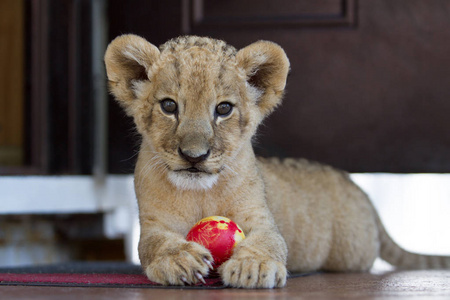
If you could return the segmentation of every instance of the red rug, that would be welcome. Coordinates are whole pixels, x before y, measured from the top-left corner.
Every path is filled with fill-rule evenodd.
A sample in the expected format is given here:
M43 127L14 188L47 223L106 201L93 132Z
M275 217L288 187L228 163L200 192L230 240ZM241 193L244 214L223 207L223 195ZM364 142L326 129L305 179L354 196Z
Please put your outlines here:
M209 278L205 278L206 284L200 283L195 285L177 286L164 286L149 280L140 271L139 274L134 266L128 269L121 267L113 271L111 267L105 269L105 265L94 264L98 267L97 269L91 265L86 265L85 271L79 264L75 267L67 267L55 266L53 267L45 266L41 268L37 267L22 268L0 269L0 285L41 286L56 286L79 287L112 287L135 288L180 288L187 289L191 288L198 289L212 289L225 288L220 278L215 277Z
M18 267L0 267L0 286L10 285L21 286L52 286L75 287L108 287L131 288L158 288L181 289L222 289L226 287L217 275L205 278L206 284L200 283L195 285L175 286L164 286L151 281L144 275L140 266L121 262L72 262L70 263L65 263L49 265ZM312 275L314 273L308 273L290 274L289 278Z

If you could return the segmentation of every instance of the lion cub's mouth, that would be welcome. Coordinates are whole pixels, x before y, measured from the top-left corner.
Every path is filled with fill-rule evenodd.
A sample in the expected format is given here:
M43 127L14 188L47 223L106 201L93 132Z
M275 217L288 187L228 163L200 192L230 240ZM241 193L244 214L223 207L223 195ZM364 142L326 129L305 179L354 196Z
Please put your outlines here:
M192 173L195 173L202 172L202 171L195 167L191 167L185 170Z
M182 172L197 173L201 173L210 174L210 173L200 169L196 167L188 167L190 168L182 169L175 170L175 172Z
M190 168L180 169L174 170L174 172L181 173L194 173L192 174L198 173L211 174L211 173L207 171L197 167L188 167Z
M214 174L198 168L196 167L188 167L190 168L174 170L173 172L169 172L168 175L169 180L177 187L181 189L188 190L205 190L209 189L214 186L218 179L218 174Z

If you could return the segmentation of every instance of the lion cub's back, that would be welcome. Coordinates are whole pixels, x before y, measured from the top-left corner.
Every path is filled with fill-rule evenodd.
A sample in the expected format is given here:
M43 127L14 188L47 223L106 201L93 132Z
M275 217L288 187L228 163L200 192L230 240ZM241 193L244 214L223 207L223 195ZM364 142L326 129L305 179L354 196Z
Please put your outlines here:
M298 159L258 158L258 166L260 170L266 186L266 192L270 202L275 201L284 205L289 204L285 201L295 201L296 205L300 202L308 202L337 201L341 194L342 185L348 186L354 185L346 172L338 170L327 165L322 164L304 159Z
M328 166L302 159L286 159L282 160L271 158L273 159L258 159L258 166L265 183L267 201L280 231L287 243L289 250L288 267L292 270L312 270L326 267L330 264L329 259L337 253L348 251L344 249L337 249L335 245L354 245L352 239L360 238L363 244L370 244L372 248L376 250L376 241L377 231L375 223L373 207L365 194L350 179L347 173ZM351 269L350 265L345 267Z
M291 228L291 223L300 221L304 224L309 222L320 223L327 227L331 226L329 220L333 212L333 207L336 201L339 201L338 187L339 183L346 176L344 172L338 171L328 166L303 159L287 159L281 160L277 158L258 158L258 166L265 183L267 202L282 232L284 227Z

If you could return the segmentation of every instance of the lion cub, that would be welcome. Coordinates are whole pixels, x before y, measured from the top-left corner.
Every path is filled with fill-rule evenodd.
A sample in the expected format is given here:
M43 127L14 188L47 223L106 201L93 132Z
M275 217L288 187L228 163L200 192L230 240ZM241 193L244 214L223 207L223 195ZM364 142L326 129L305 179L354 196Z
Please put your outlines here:
M302 160L256 159L252 146L252 137L263 119L281 102L289 69L289 62L282 48L271 42L259 41L238 51L221 40L192 36L181 37L169 41L158 48L139 36L123 35L111 42L104 57L111 91L129 116L133 117L138 131L143 137L135 172L135 189L138 200L141 229L139 252L141 262L149 280L168 285L181 285L195 283L207 276L212 262L211 254L199 244L185 241L186 232L201 218L214 215L229 217L243 228L247 238L236 247L233 256L219 268L219 272L225 284L235 287L258 288L283 287L286 283L287 269L293 272L318 270L341 271L368 271L378 255L392 264L407 268L450 267L450 259L446 257L426 256L409 253L400 248L389 238L368 198L349 178L347 174L330 167Z

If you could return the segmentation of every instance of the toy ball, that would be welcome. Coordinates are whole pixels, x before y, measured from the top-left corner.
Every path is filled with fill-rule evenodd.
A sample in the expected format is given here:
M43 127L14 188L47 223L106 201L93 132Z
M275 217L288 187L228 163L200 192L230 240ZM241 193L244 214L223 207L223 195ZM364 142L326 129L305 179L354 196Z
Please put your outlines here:
M230 258L233 253L233 250L236 245L245 238L245 236L241 228L231 220L225 217L217 216L210 216L202 219L193 226L187 235L186 240L196 242L202 245L210 251L213 257L214 261L213 267L217 268L224 262Z

